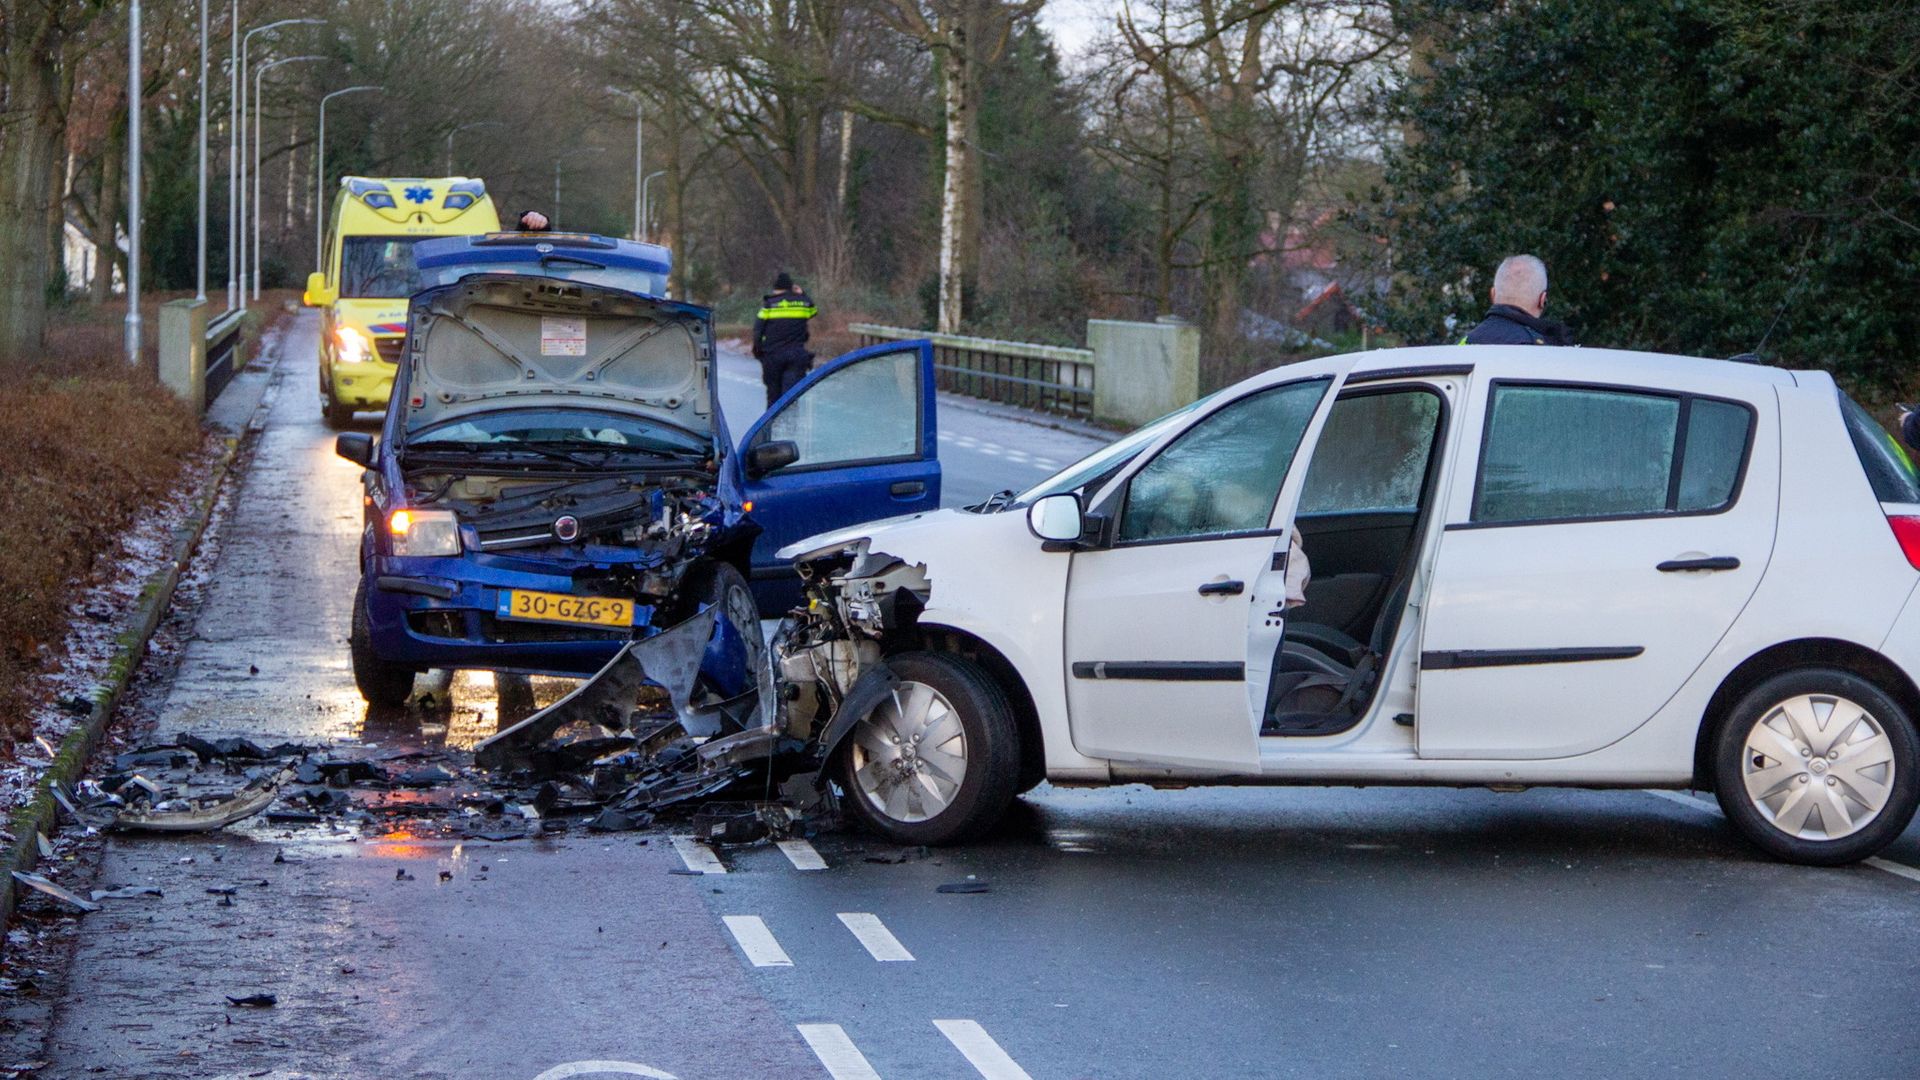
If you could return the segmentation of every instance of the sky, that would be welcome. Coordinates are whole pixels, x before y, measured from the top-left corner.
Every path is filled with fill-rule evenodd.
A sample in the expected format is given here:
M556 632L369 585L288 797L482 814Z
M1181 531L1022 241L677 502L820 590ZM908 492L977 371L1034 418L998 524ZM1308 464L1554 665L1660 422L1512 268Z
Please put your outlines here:
M1038 16L1040 22L1051 33L1063 58L1070 58L1101 30L1111 23L1119 9L1119 0L1048 0Z

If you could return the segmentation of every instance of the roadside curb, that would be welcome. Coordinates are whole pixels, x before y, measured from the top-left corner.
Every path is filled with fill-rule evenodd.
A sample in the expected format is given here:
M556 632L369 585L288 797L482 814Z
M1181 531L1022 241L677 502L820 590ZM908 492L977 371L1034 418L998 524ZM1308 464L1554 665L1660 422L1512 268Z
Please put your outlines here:
M222 439L225 448L202 483L191 516L175 528L168 561L150 577L140 592L133 622L116 638L114 655L100 686L94 692L91 712L62 741L50 767L39 777L32 799L14 813L7 826L15 839L0 853L0 931L10 924L19 898L12 871L29 872L38 864L38 835L52 833L56 826L56 804L52 791L55 783L72 791L147 652L148 645L169 608L180 579L193 558L243 443L259 430L263 412L272 402L272 394L264 393L243 433ZM0 933L0 955L5 952L5 933ZM269 368L278 366L277 355Z

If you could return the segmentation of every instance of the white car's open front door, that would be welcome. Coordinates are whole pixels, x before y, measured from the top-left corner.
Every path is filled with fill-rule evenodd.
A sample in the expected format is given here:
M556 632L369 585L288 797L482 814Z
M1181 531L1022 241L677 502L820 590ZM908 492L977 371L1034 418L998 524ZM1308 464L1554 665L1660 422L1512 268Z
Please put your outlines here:
M1284 567L1302 464L1333 397L1337 376L1325 374L1264 385L1207 409L1101 492L1093 511L1105 534L1073 555L1068 581L1064 660L1071 725L1075 747L1084 754L1118 760L1247 773L1258 771L1257 719L1248 711L1248 627L1253 608L1278 612L1284 608Z

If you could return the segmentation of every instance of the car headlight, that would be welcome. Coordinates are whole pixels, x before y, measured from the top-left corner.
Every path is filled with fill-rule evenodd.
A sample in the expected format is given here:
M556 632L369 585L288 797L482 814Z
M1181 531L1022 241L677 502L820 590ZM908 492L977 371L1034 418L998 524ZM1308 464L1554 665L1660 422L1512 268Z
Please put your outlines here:
M374 347L372 339L366 332L354 327L342 325L336 328L335 335L340 361L347 363L362 363L367 361L374 355Z
M391 512L388 523L393 553L397 556L453 556L461 553L461 545L457 517L450 511L418 510L403 508Z

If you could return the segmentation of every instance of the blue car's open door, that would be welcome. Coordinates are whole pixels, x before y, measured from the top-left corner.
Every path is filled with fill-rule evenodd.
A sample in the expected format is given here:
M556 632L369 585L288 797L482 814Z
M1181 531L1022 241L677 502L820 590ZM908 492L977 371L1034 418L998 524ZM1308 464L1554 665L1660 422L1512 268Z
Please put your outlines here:
M775 559L777 549L814 534L872 520L932 509L939 505L940 479L935 422L935 386L932 347L926 340L877 345L852 352L821 366L774 404L747 430L738 455L744 472L742 495L751 508L747 515L763 529L752 550L752 584L763 615L773 616L799 602L799 581L788 564Z

